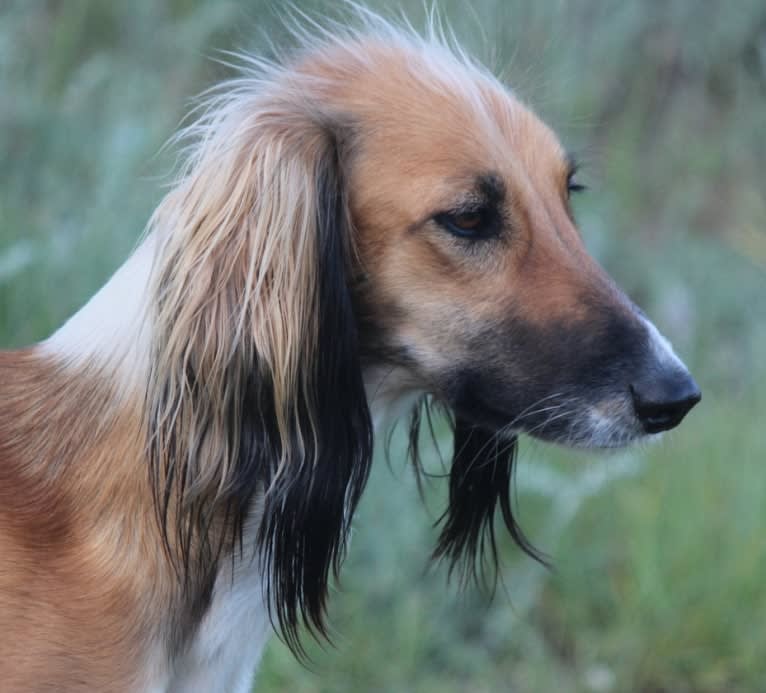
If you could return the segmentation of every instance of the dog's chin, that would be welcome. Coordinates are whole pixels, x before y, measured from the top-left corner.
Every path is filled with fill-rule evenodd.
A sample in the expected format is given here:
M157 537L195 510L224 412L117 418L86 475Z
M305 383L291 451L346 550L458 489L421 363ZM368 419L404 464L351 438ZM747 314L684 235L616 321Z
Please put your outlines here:
M537 438L563 447L584 450L618 450L632 445L640 441L649 438L634 415L624 410L608 416L603 414L598 406L588 406L581 412L574 412L572 416L562 420L555 430L546 431L544 426L536 430L533 428L525 433Z
M646 434L636 417L625 408L608 417L601 412L601 408L595 405L586 405L580 410L576 410L565 416L553 416L538 420L531 420L517 414L502 411L495 407L483 407L473 410L471 414L463 417L476 426L492 432L501 440L510 440L522 434L532 438L566 448L584 450L619 450L636 444L658 441L663 434Z
M526 431L522 426L512 432L503 432L503 437L524 434L541 441L553 444L560 447L579 450L600 450L605 451L622 449L643 442L657 440L662 434L648 435L635 426L627 425L623 422L618 421L612 422L607 426L592 426L588 420L575 419L567 426L563 426L555 432L535 431Z

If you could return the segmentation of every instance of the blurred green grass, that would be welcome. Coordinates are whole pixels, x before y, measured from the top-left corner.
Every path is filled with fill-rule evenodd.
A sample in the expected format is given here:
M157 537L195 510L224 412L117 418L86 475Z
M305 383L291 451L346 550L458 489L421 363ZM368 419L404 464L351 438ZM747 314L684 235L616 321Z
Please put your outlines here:
M656 321L696 373L705 400L663 444L613 458L567 453L524 440L518 481L523 525L555 562L556 572L545 572L503 541L505 587L490 605L482 593L448 584L443 568L426 563L444 490L436 481L424 509L395 438L391 470L379 459L358 516L342 583L330 604L336 647L312 647L314 670L302 668L276 638L268 648L257 683L257 691L334 692L582 691L707 692L766 690L766 470L766 202L762 170L766 155L766 8L760 0L651 3L480 0L438 3L469 50L502 71L508 82L558 129L568 146L581 154L591 192L577 201L577 215L589 248ZM43 337L75 310L124 259L161 194L173 153L157 154L199 92L227 72L212 59L220 49L261 49L264 34L279 42L278 3L189 0L107 3L96 0L7 0L0 5L0 345L18 346ZM300 1L301 9L339 14L334 3ZM416 25L424 13L421 2L398 3Z

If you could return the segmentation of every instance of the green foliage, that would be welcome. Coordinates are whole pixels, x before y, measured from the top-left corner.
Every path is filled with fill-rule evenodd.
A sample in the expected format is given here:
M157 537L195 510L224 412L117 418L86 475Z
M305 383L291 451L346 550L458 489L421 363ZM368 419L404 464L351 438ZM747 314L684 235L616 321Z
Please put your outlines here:
M436 479L427 491L428 509L423 508L396 437L390 470L380 459L359 513L342 587L331 599L336 648L314 647L315 671L301 668L276 639L267 650L257 690L303 693L373 691L425 693L500 691L751 691L764 689L766 640L766 492L764 412L766 405L766 211L762 169L766 156L766 7L761 0L648 3L478 0L470 5L446 0L440 4L467 48L502 71L510 85L547 117L584 161L591 192L577 201L577 214L589 247L666 332L698 376L705 400L663 444L613 460L556 451L525 440L519 482L524 527L553 557L557 572L545 572L503 542L505 587L490 606L484 594L447 584L444 568L427 563L445 488ZM44 337L103 283L132 247L160 196L173 153L156 154L189 108L190 98L228 71L214 60L220 49L262 49L267 35L279 44L278 4L256 1L179 0L108 3L97 0L6 0L0 14L0 344L14 347ZM416 25L425 14L420 1L401 4ZM344 14L328 1L300 4L301 8Z

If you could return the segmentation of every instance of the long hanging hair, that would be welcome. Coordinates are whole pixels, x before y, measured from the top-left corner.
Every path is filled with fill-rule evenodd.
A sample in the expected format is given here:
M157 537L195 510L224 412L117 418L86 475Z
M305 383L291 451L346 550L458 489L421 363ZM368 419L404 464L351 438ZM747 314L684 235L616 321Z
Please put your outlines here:
M500 563L496 533L496 520L498 512L503 525L517 546L526 554L544 565L548 565L548 558L532 544L519 524L513 509L513 486L518 450L518 438L514 435L501 436L496 433L474 425L455 415L445 406L429 396L424 396L414 405L409 421L407 454L414 467L420 495L424 497L423 478L434 475L426 469L421 452L424 435L434 448L440 449L433 424L436 417L445 418L451 428L453 441L452 454L448 464L448 504L436 522L440 532L431 559L446 562L449 576L456 574L463 585L471 581L492 595L497 585Z
M303 96L268 80L251 80L228 86L186 134L197 140L179 182L157 211L151 224L162 244L153 285L156 313L147 406L150 436L149 463L156 508L168 552L183 582L190 608L176 627L182 632L199 618L209 601L221 558L229 552L242 552L244 523L250 512L261 512L256 541L266 572L266 599L273 616L291 647L298 648L297 626L303 621L314 633L325 635L323 616L330 572L338 573L351 518L368 476L372 452L372 429L359 360L358 339L347 280L351 238L338 140L332 130L311 113Z
M304 653L299 632L303 624L313 636L328 637L324 617L330 578L338 573L344 555L350 523L368 477L373 449L373 432L360 364L358 327L349 284L354 243L345 182L344 162L353 148L353 128L338 115L323 110L320 86L314 92L288 68L255 65L255 72L223 85L180 139L190 143L178 182L156 211L149 227L160 243L152 283L154 330L146 401L150 479L165 548L183 586L174 636L180 648L207 608L222 561L254 552L265 574L265 597L272 619L293 652ZM455 419L449 498L435 555L455 564L476 565L476 557L497 561L494 522L497 507L514 540L534 555L512 514L510 493L515 447L493 440L491 434ZM258 517L254 548L245 544L245 522L254 514ZM396 40L426 41L416 37L396 32ZM411 421L415 432L422 419L418 409Z

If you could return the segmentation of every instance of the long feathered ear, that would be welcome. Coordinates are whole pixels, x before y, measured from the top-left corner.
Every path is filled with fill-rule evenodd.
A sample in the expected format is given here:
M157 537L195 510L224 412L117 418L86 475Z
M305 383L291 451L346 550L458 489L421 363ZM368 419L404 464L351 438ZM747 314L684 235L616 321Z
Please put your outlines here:
M302 438L303 464L291 466L267 495L264 517L258 536L272 569L269 582L271 601L288 643L294 650L300 650L295 627L303 620L315 634L327 635L323 622L329 573L338 575L350 522L368 477L373 448L373 432L359 358L356 327L346 276L349 262L347 247L350 224L337 148L333 146L319 162L314 175L317 192L315 220L318 246L317 281L317 336L314 358L307 362L304 396L298 400L297 423L310 434Z
M215 103L192 129L196 139L184 176L160 207L151 224L161 243L153 288L156 314L148 395L151 482L167 550L182 579L189 608L177 626L181 640L205 610L221 558L231 552L243 553L244 520L260 515L255 547L266 574L266 598L277 626L293 649L300 652L299 627L304 622L314 634L326 635L323 618L330 574L340 567L350 521L368 475L372 451L372 429L358 355L356 327L347 281L350 229L339 149L331 128L306 113L305 95L248 95L239 87Z
M469 578L493 591L497 580L498 556L495 529L495 517L498 506L503 523L518 546L526 553L545 564L545 557L535 549L526 537L514 516L512 504L512 484L517 448L516 438L501 438L489 431L472 425L458 417L454 421L454 449L449 476L449 493L448 506L441 519L442 528L433 556L437 560L447 560L451 573L458 570L464 580Z

